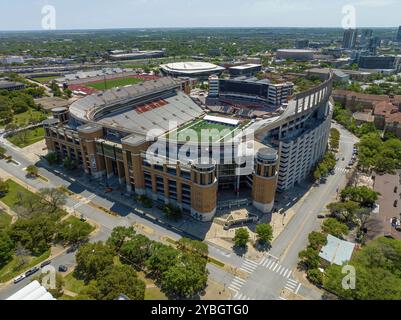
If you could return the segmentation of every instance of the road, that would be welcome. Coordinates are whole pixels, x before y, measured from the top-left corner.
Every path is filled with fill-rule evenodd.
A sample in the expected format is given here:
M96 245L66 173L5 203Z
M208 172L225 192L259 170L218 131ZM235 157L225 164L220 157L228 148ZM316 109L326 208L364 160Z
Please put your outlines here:
M232 291L234 299L242 300L257 299L270 300L279 299L284 288L289 291L311 299L321 299L318 293L303 286L293 277L298 261L298 253L306 247L308 234L318 226L317 216L332 199L338 186L345 183L346 167L352 156L353 145L357 139L340 127L341 132L340 153L346 161L340 161L334 175L329 177L327 183L312 189L298 209L296 214L273 244L270 252L265 254L261 260L257 261L250 260L208 243L210 256L223 262L241 271L246 277L237 277L208 263L210 277ZM167 237L177 240L182 237L179 233L139 215L131 207L127 215L126 208L114 207L123 209L124 215L118 217L112 216L88 204L89 201L103 203L108 201L84 188L80 194L83 198L79 200L68 198L66 206L74 209L77 214L82 214L87 218L95 222L100 226L100 230L91 241L102 241L107 239L112 229L117 226L142 225L154 231L150 234L146 234L150 239L158 241ZM40 167L39 173L50 181L46 183L39 179L27 179L23 169L32 163L24 157L20 149L14 147L0 139L0 143L6 148L17 164L0 161L0 168L31 186L38 189L46 187L69 186L70 182ZM65 253L52 260L53 266L57 268L62 264L72 267L75 262L75 253ZM6 298L28 283L29 278L16 285L11 284L0 289L0 299Z
M244 296L256 299L274 299L279 296L284 288L289 291L311 299L320 299L318 292L307 288L291 277L299 261L298 254L307 246L309 233L318 228L319 226L318 214L323 212L327 204L331 202L336 195L338 187L344 185L346 181L347 166L352 157L354 144L358 142L357 138L341 127L335 124L334 127L340 130L341 136L339 152L340 160L335 170L335 175L329 177L327 183L313 188L309 193L293 218L288 224L284 230L275 240L269 253L272 257L265 256L256 266L251 261L244 265L248 270L250 275L246 282L241 285L239 292L242 296L236 295L242 299Z

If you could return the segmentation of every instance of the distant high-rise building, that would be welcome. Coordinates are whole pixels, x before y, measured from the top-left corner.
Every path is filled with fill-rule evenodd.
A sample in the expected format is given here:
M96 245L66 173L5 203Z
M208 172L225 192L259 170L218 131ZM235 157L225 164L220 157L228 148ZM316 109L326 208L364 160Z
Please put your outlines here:
M368 42L367 47L370 53L374 55L377 53L377 48L380 47L381 43L381 39L378 37L372 37L374 38L370 38Z
M369 29L365 29L361 31L360 47L365 48L369 45L371 38L372 40L373 34L373 30Z
M298 49L305 49L309 47L309 40L305 39L300 39L295 41L295 48Z
M344 31L343 40L343 48L347 49L351 49L355 48L356 44L357 36L358 34L357 29L348 29Z
M397 39L398 42L401 42L401 25L398 30Z

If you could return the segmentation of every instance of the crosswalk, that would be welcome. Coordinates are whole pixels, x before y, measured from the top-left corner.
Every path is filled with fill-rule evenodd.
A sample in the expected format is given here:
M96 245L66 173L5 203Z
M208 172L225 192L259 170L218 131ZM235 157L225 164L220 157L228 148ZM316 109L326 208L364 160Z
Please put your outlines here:
M73 206L73 209L77 209L82 206L91 202L96 196L95 194L92 194L88 197L83 199L77 203Z
M289 279L293 271L286 267L282 266L278 260L268 256L269 257L264 257L259 263L259 265L273 272L275 272L284 278L285 278Z
M237 276L235 276L231 283L228 287L231 290L237 293L241 290L242 286L244 285L246 281L243 279Z
M292 279L288 279L285 285L285 289L286 289L296 294L297 294L302 284Z
M245 272L250 274L258 267L258 263L255 262L248 259L245 259L240 268L240 270L244 271Z
M256 300L254 299L249 297L244 294L240 293L236 293L236 294L233 298L233 300Z
M340 173L348 173L349 171L350 170L342 167L335 167L335 172Z

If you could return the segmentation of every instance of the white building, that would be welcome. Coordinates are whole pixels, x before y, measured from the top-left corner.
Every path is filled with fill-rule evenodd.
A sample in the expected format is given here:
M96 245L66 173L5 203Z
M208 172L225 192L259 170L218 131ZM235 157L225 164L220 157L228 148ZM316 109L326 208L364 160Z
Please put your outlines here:
M0 64L7 64L20 63L24 63L24 58L21 56L7 56L3 57L0 57Z

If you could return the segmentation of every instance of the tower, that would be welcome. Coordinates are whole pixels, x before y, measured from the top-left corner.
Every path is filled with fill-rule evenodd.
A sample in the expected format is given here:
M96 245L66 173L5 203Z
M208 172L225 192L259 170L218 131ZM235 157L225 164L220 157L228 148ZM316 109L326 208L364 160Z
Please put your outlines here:
M259 150L256 155L255 164L255 170L253 174L253 186L252 191L253 205L259 210L265 213L271 212L273 208L277 184L278 171L277 168L278 160L278 156L277 151L271 148L266 147Z
M213 163L204 164L197 161L192 164L191 171L192 188L191 189L191 214L197 219L203 221L211 221L216 213L217 199L217 184L218 186L216 175L216 164L212 162Z
M343 38L343 48L346 49L354 49L356 45L357 35L357 29L348 29L344 31Z

